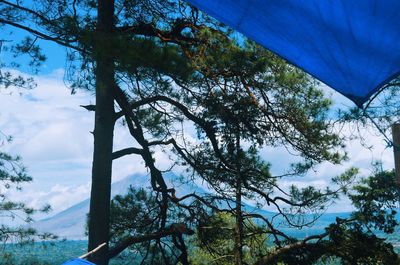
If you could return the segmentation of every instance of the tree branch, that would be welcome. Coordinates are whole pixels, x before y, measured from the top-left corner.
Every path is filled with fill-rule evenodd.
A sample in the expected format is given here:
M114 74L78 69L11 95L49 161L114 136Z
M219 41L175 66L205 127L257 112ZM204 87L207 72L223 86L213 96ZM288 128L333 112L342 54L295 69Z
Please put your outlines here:
M141 35L151 37L158 37L161 41L166 42L170 42L180 44L181 42L190 43L198 42L199 40L195 38L185 37L187 36L182 35L182 31L186 28L200 28L192 23L193 22L185 21L180 19L175 21L174 26L170 31L161 30L157 28L153 23L147 23L141 22L135 25L119 27L115 29L118 33L126 34L130 34Z
M210 141L214 151L219 160L226 165L230 165L225 159L219 150L219 146L218 142L213 125L205 120L196 116L190 112L188 108L179 102L168 97L161 95L151 97L147 98L131 103L131 108L136 108L142 105L153 103L157 101L163 101L168 103L174 106L180 110L187 118L195 123L201 127L207 136Z
M114 160L122 157L126 155L135 154L142 155L143 153L143 149L136 148L132 147L128 148L127 148L113 152L112 155L112 159Z
M183 235L181 234L193 235L194 231L186 227L186 225L182 224L173 224L167 229L161 230L161 231L150 234L145 235L136 237L131 237L126 239L113 248L109 250L108 254L108 258L110 259L118 255L119 254L128 247L134 244L135 244L152 240L160 239L168 236L175 235Z
M65 47L70 48L85 54L88 54L88 51L73 45L67 42L55 37L52 37L46 34L39 31L33 29L27 26L22 25L11 21L0 18L0 24L4 24L12 26L21 29L30 33L42 39L52 41Z

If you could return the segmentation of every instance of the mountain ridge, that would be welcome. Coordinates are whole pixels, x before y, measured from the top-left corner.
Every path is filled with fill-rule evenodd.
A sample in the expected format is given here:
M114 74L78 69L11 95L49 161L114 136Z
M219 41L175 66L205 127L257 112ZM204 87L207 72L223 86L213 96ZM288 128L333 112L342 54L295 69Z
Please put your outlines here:
M84 200L52 216L40 220L32 224L32 227L42 232L50 232L68 240L86 240L85 229L87 215L89 211L89 198ZM278 217L277 223L282 223L280 229L284 232L296 237L301 238L312 234L324 232L324 228L335 221L337 217L342 218L348 217L351 213L349 212L343 212L341 213L324 213L319 218L312 226L299 229L285 227L283 218ZM137 188L143 188L151 190L149 176L136 174L125 178L112 184L112 196L126 194L127 190L130 186ZM183 184L178 181L178 177L172 173L168 173L163 176L168 185L174 187L178 197L188 193L196 192L198 194L207 194L208 192L193 183L188 182ZM247 211L260 214L268 218L276 215L276 213L257 208L245 203L244 207ZM306 215L305 218L312 218L312 215ZM228 207L221 204L221 207ZM400 220L400 213L397 218Z
M90 201L88 198L52 216L34 222L31 226L41 232L49 232L57 235L60 237L70 240L85 240L86 238L85 232L86 220L89 211ZM112 197L125 194L130 186L137 188L141 188L150 189L150 183L149 176L143 175L135 174L126 177L112 184L111 198ZM170 186L175 187L177 196L191 192L193 192L205 194L206 192L201 188L189 183L181 184L177 185L177 176L172 173L167 173L163 175L165 180Z

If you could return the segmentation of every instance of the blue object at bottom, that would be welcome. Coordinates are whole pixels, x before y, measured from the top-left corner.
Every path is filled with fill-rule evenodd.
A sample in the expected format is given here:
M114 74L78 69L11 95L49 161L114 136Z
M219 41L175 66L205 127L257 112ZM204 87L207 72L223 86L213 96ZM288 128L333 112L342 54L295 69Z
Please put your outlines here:
M81 259L74 259L70 260L62 264L63 265L95 265L95 264L85 260Z

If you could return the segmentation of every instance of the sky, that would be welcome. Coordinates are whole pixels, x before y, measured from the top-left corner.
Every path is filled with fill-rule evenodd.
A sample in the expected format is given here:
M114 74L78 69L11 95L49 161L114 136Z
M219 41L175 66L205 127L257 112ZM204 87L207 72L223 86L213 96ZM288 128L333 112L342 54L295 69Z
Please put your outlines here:
M64 83L65 58L62 51L50 45L47 50L49 58L39 75L35 76L37 87L31 90L22 90L16 89L0 90L0 130L7 135L12 135L15 141L1 147L4 151L21 156L29 174L33 177L33 182L25 186L22 192L11 192L12 199L24 201L35 207L48 203L53 207L53 215L89 197L93 138L91 132L94 126L94 113L83 109L80 105L94 104L94 96L92 92L78 90L73 96ZM372 161L381 160L386 168L393 168L392 149L386 149L382 136L364 132L368 143L374 146L373 151L365 149L357 139L347 143L347 150L349 154L349 160L339 166L324 163L316 167L306 176L299 178L291 178L285 179L280 183L284 187L288 187L293 184L300 186L313 185L324 187L328 185L331 177L339 174L351 166L361 167L363 176L370 173ZM113 170L113 182L133 174L146 174L146 169L141 161L135 155L114 161ZM264 148L261 153L262 157L272 163L272 173L281 174L285 169L287 164L295 160L284 148ZM127 131L117 126L115 137L115 150L129 145L130 138ZM354 105L350 101L323 85L322 89L332 96L335 103L335 107L346 108ZM344 200L329 209L330 212L338 212L349 211L351 207L348 201ZM161 152L156 152L156 159L159 166L167 168L168 163L167 155ZM22 69L22 73L26 74L29 69Z

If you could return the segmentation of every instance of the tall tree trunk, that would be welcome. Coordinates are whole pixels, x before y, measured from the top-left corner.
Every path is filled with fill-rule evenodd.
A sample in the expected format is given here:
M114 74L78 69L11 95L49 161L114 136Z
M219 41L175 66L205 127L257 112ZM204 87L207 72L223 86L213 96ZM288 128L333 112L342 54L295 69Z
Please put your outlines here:
M237 131L236 136L235 142L236 140L236 156L237 154L236 161L237 165L236 166L236 185L235 189L236 201L236 208L235 213L236 211L235 234L235 247L234 251L235 261L235 265L242 265L243 263L243 222L241 205L242 203L242 187L241 170L240 147L240 133L238 127Z
M98 10L97 29L95 42L96 80L96 102L94 134L94 149L92 171L92 181L90 202L89 225L89 238L88 247L89 251L95 248L99 245L109 240L110 218L110 206L111 186L112 164L113 135L115 121L114 120L114 95L113 90L115 82L115 76L114 63L112 53L112 47L114 20L114 0L98 0ZM107 255L108 249L108 244L88 259L98 265L108 265L108 260Z

